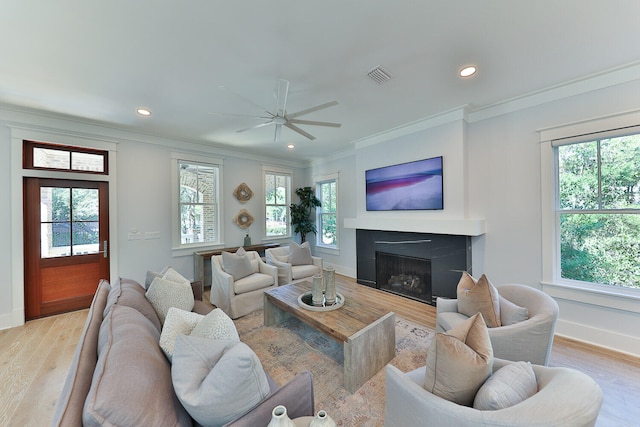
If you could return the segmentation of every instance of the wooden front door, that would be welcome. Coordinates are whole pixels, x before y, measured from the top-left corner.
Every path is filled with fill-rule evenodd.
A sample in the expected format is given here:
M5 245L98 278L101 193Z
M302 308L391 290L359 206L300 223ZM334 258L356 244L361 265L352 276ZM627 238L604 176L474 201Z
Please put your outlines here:
M27 320L89 307L100 279L109 279L109 253L108 182L31 178L25 178L24 185L25 287L25 312Z

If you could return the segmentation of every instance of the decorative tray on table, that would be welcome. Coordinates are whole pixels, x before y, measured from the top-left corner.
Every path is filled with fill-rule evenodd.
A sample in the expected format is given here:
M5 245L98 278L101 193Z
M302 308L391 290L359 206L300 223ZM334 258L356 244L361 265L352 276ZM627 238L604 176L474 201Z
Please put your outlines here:
M335 303L331 305L327 304L323 296L323 300L322 305L314 305L312 301L312 291L307 291L298 297L298 302L299 306L305 309L312 311L330 311L338 309L344 305L345 299L343 295L339 293L336 293L336 298Z

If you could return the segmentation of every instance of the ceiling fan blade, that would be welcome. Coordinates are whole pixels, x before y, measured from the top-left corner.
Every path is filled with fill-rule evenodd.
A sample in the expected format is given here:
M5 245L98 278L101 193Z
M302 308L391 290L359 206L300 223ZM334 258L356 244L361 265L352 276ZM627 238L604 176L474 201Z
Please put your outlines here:
M253 129L254 129L270 125L274 123L274 121L272 120L267 121L269 122L264 122L257 125L242 129L235 131L238 133Z
M325 122L294 119L289 119L288 122L290 123L308 125L322 126L331 127L339 127L342 125L339 123Z
M303 110L287 115L287 119L291 119L297 117L327 108L333 106L337 105L339 103L336 101L333 101L322 104Z
M268 110L262 106L259 105L247 98L234 91L223 85L222 85L218 87L230 93L248 103L254 106L259 109L268 113Z
M290 129L302 135L311 140L315 140L315 137L289 122L287 122L283 124Z
M269 115L264 115L260 116L256 115L238 114L234 113L221 112L213 111L215 112L210 112L207 114L216 115L220 115L233 117L248 118L266 119L270 119L273 118Z
M280 79L278 83L277 94L276 116L284 117L286 113L286 108L289 86L289 82L284 79Z
M282 125L278 123L276 123L275 131L274 136L274 142L278 142L280 138Z

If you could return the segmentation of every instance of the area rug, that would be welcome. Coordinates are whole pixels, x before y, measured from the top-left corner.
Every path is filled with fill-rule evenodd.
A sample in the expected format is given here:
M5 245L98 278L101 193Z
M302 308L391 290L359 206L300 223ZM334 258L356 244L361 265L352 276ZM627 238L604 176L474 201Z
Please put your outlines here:
M383 368L352 395L343 386L342 345L318 332L294 318L281 325L267 327L263 326L263 311L258 311L234 321L238 330L241 340L251 347L259 357L265 369L278 385L283 385L300 372L308 369L313 375L315 402L316 410L325 409L339 426L383 426L385 395L385 373ZM435 332L429 329L396 316L396 356L390 363L405 372L425 365L427 349Z

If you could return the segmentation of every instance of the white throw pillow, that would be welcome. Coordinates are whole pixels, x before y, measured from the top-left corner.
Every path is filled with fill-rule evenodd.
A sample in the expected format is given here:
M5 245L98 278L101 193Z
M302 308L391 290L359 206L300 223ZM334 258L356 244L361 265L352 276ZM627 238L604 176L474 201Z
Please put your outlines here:
M191 311L194 306L194 298L193 291L189 282L174 282L161 278L154 278L145 295L147 299L151 304L159 317L161 324L164 324L169 308L176 307L186 311Z
M473 407L479 410L497 410L507 408L515 405L527 399L535 394L538 390L536 377L532 367L529 362L520 361L506 365L495 372L482 386L476 394Z
M164 279L167 280L178 283L181 283L185 282L190 284L190 281L179 273L174 269L169 267L166 271L163 276Z
M232 276L235 281L253 274L253 269L250 258L241 247L235 254L223 251L221 255L222 257L222 267L224 271Z
M502 326L506 326L518 323L528 319L529 318L528 309L524 307L521 307L502 297L500 297L500 317Z
M230 317L219 308L216 308L205 316L202 316L196 326L190 331L190 335L206 338L221 340L225 340L240 341L240 339L235 325Z
M445 333L437 333L429 348L426 363L426 372L424 388L432 394L461 405L471 406L478 390L491 374L493 366L493 350L486 325L481 314L476 314Z
M309 242L305 242L299 246L296 242L292 241L291 240L290 245L289 263L293 266L300 265L306 265L313 264L313 260L311 254Z
M206 338L190 336L178 336L175 347L171 372L175 392L182 405L196 422L204 426L219 426L237 418L245 413L269 395L270 389L266 375L256 354L245 343L227 340L214 340Z
M160 337L159 344L161 348L169 360L172 361L172 358L176 339L178 335L190 335L193 330L205 316L197 313L190 312L173 307L170 307L164 323Z

